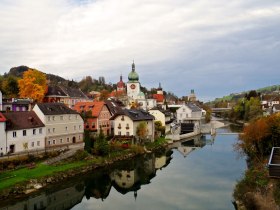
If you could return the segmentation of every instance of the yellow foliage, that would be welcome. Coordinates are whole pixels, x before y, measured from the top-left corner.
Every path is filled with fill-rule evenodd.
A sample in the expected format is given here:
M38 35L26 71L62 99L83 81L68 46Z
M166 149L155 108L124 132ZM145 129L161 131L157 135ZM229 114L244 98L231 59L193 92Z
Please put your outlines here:
M47 90L47 82L46 75L43 73L37 70L33 70L29 69L28 71L24 72L23 77L23 79L20 79L18 82L19 88L20 92L19 90L20 97L25 98L31 98L35 101L38 102L42 102L43 99Z

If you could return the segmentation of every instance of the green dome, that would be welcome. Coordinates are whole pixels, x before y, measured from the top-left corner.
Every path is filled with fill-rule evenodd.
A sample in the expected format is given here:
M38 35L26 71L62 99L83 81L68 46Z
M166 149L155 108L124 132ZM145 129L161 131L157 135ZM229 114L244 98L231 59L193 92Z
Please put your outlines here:
M130 82L134 82L139 80L139 76L138 75L135 71L135 65L133 61L132 67L132 71L129 73L128 78L128 79Z

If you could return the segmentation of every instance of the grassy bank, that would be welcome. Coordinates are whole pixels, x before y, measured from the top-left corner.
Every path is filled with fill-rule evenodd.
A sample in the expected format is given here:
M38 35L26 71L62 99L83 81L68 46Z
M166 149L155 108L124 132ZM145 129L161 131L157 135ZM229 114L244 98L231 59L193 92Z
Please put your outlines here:
M46 178L50 176L53 176L62 172L66 172L75 169L83 169L83 167L92 166L103 166L109 163L120 160L140 154L146 153L143 147L134 145L130 145L129 149L115 148L111 148L109 153L105 156L93 156L84 151L80 151L71 158L64 161L59 162L59 164L51 165L47 165L42 162L37 162L34 167L31 168L25 165L17 169L7 171L0 173L0 195L3 190L11 188L17 185L25 185L29 180L34 179ZM161 147L165 144L165 140L163 138L151 143L147 144L146 147L150 150Z

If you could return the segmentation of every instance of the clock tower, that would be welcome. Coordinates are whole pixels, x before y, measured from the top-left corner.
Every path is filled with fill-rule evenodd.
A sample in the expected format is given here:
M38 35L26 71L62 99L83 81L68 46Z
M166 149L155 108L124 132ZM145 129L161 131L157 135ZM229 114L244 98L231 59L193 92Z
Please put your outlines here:
M134 61L132 65L132 70L129 74L128 76L127 89L127 94L129 98L134 100L137 99L138 96L140 92L140 88L139 77L137 73L135 71L135 66Z

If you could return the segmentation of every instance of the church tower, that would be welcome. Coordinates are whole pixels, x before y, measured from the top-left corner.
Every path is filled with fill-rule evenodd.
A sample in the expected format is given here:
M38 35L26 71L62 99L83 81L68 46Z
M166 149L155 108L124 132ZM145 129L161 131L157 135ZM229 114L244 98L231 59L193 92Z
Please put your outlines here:
M135 70L135 66L134 61L132 65L132 70L129 74L128 76L127 89L127 96L132 99L137 99L140 92L140 88L139 77Z
M117 91L125 91L125 85L122 79L122 74L120 77L120 80L117 84Z

